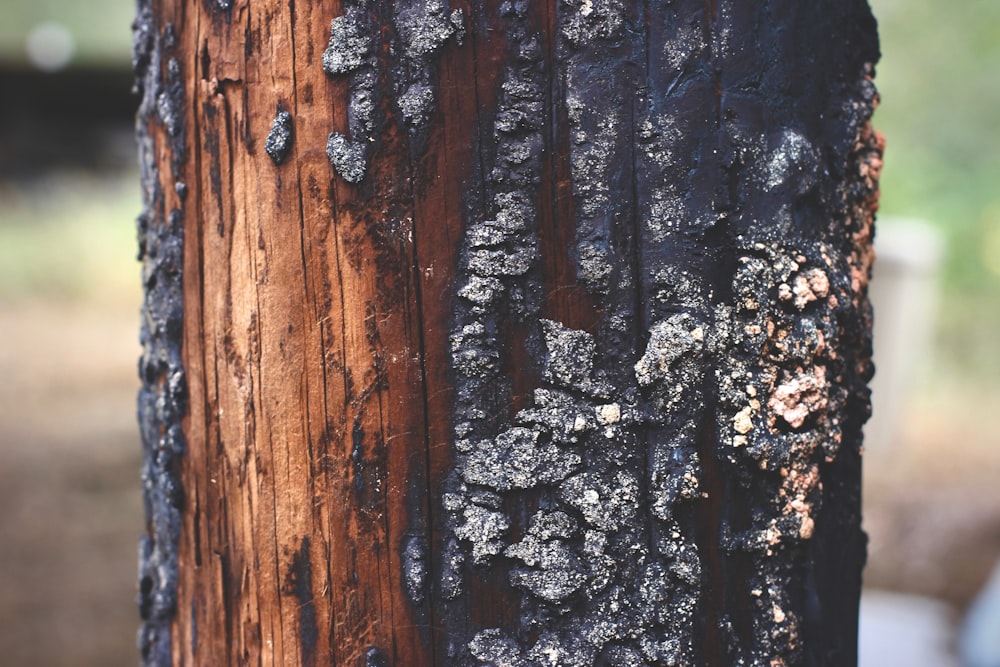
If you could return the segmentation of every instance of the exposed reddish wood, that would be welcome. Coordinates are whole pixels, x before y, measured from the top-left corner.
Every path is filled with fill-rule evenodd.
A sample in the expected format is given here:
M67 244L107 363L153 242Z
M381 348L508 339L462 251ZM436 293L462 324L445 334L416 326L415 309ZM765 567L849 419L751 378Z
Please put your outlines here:
M194 506L186 514L180 547L182 576L173 646L179 664L351 664L375 647L397 664L429 651L426 626L413 619L413 605L401 599L399 549L408 525L406 489L411 480L426 477L418 311L414 288L411 217L404 204L387 213L381 203L408 199L405 146L389 137L369 182L378 197L333 180L324 148L333 110L334 125L346 126L345 83L328 78L318 63L335 9L304 2L283 6L238 2L224 15L207 2L159 9L185 42L189 123L198 138L184 180L190 184L186 239L185 364L192 379L191 411L186 423L189 452L183 480ZM287 163L277 169L262 148L278 103L289 109L295 121L293 149Z

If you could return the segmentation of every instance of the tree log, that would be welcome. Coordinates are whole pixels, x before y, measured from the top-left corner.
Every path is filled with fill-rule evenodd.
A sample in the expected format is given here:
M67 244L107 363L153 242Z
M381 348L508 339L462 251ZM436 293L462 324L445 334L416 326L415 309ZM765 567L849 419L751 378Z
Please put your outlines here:
M264 0L140 0L134 35L144 209L138 223L145 289L139 398L147 527L140 551L140 647L144 665L572 666L599 665L848 665L856 663L857 610L866 543L860 527L861 427L869 412L871 238L883 141L868 123L878 98L871 81L878 50L874 21L864 0L644 0L342 0L338 3Z

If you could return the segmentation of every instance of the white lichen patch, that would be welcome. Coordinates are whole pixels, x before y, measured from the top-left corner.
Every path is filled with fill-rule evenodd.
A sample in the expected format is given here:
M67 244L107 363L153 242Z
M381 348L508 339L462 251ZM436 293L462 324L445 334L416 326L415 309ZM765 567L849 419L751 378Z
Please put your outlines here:
M569 505L579 511L587 523L596 528L608 531L616 530L633 518L638 510L638 481L630 472L622 470L618 472L613 480L606 480L600 476L592 473L583 473L565 480L560 488L560 496Z
M428 85L422 82L415 82L403 91L396 100L398 104L404 120L411 125L422 125L429 121L435 100L434 90Z
M478 563L484 562L490 557L499 554L503 549L503 543L500 539L509 527L509 521L504 513L473 504L466 505L462 514L463 522L455 528L456 536L471 543L473 547L473 560Z
M416 60L433 53L450 37L456 32L456 25L463 25L461 9L451 10L443 0L426 0L423 2L413 3L399 11L394 22L403 46L406 57Z
M534 405L518 412L515 420L520 424L540 427L548 432L553 440L565 444L575 444L580 437L596 428L596 419L589 407L582 404L568 393L552 389L535 389L534 394Z
M469 455L462 475L466 482L482 485L500 491L531 488L540 484L550 484L564 479L580 465L582 459L576 452L564 450L554 443L543 439L541 430L516 426L504 431L491 441L482 441Z
M683 358L697 354L703 349L704 333L702 326L689 313L680 313L671 316L667 319L657 323L651 328L647 345L644 354L635 365L635 375L640 386L649 386L664 380L678 379L677 362Z
M698 53L704 50L707 46L704 32L699 24L694 21L678 21L675 25L676 32L673 39L664 40L661 49L662 56L666 65L675 70L679 70Z
M572 10L561 23L563 37L573 45L582 45L590 43L595 40L610 41L620 39L625 27L625 9L621 0L563 0Z
M621 419L621 406L617 403L613 403L597 406L595 410L598 423L602 425L608 425L618 423Z
M326 72L332 75L346 74L362 66L365 62L371 47L372 38L356 14L351 14L338 17L332 20L329 43L322 56L323 67Z
M646 226L656 240L664 240L672 233L680 230L682 221L690 220L692 216L687 209L684 194L667 185L653 190L649 204L649 215L643 220Z
M490 665L494 667L524 667L526 663L515 641L505 636L499 628L490 628L477 633L469 645L469 649L472 655L484 665Z
M778 144L770 154L764 164L762 176L766 190L772 190L790 182L798 193L805 193L815 185L817 176L816 171L817 158L815 150L805 136L791 129L786 129L781 134Z
M595 343L593 336L584 331L571 329L551 320L542 320L542 324L546 351L544 370L546 380L558 386L585 390L592 374Z
M494 302L504 289L502 282L496 278L471 275L465 285L458 290L458 295L472 303L476 312L482 312L486 306Z
M526 566L511 571L511 582L528 590L538 597L551 602L558 602L580 589L588 580L587 568L568 545L566 539L573 537L578 531L576 521L564 512L536 512L527 535L521 541L507 548L503 555L520 561Z
M490 333L482 322L473 322L464 326L459 330L452 333L450 337L450 346L452 354L452 362L455 368L468 377L476 377L497 371L499 363L499 355L484 344L490 340Z
M345 180L351 183L358 183L364 178L367 167L367 150L363 143L353 142L346 136L338 132L334 132L329 135L326 150L328 160L337 172Z

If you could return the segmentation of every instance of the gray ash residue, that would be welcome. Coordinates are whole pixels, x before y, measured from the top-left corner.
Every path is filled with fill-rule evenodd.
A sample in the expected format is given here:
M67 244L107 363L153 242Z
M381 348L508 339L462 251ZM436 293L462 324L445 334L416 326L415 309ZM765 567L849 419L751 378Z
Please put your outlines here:
M358 0L344 3L344 15L332 20L329 43L322 57L323 68L330 76L349 76L348 124L349 136L336 132L330 133L327 145L327 155L336 172L349 182L357 183L364 179L376 138L378 126L376 110L380 94L378 50L380 42L379 27L372 16L372 0Z
M287 157L291 149L294 133L291 113L279 108L265 142L265 150L276 165L280 165Z
M464 18L460 9L451 9L445 0L401 0L392 5L394 33L381 33L373 0L347 0L344 4L344 15L332 19L329 42L322 56L323 69L331 76L347 76L349 82L348 133L334 132L330 134L327 146L328 157L336 172L349 182L358 183L364 179L377 144L382 120L379 116L380 99L388 90L409 133L412 157L418 157L424 150L437 95L437 56L445 42L454 37L460 42L465 33ZM382 53L383 41L388 39L388 48Z

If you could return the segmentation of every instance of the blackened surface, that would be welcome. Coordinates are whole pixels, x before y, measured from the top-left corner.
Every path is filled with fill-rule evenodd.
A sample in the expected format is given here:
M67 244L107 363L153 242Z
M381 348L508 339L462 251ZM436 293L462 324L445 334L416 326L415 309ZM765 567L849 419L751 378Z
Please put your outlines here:
M556 2L543 28L525 3L504 2L500 14L507 45L482 187L483 206L470 202L458 271L450 349L455 382L454 471L442 500L450 531L433 549L440 554L434 580L443 603L448 665L846 665L855 662L857 610L865 543L860 528L860 438L868 407L870 316L866 293L882 143L868 123L877 98L870 82L878 52L873 20L865 3L757 3L651 0L641 6L610 0ZM554 260L541 254L539 223L540 151L555 149L567 123L574 220L554 219L552 225L574 225L576 278L595 300L601 324L590 332L540 317L540 264ZM481 600L490 583L507 580L502 600ZM536 389L526 401L513 387L531 377Z
M174 178L178 178L185 154L184 99L183 81L179 62L173 57L169 57L166 64L166 72L158 88L156 99L158 117L165 129L170 139L171 157L171 165ZM169 34L169 25L163 34ZM162 50L168 50L165 44Z
M377 648L372 647L366 652L363 667L390 667L389 661L384 652Z
M492 597L507 586L505 568L496 564L504 549L511 521L492 482L504 489L523 488L544 465L536 455L543 449L548 460L560 466L554 477L564 476L574 465L572 452L563 452L556 443L539 441L539 432L526 428L509 434L497 447L490 446L505 430L513 390L504 364L508 361L511 329L534 326L528 336L536 348L540 343L538 325L540 288L538 276L537 202L541 176L545 118L545 82L541 68L543 56L541 34L529 22L527 3L503 3L500 19L506 23L507 61L502 73L489 145L482 206L472 201L456 282L457 296L449 344L454 375L456 403L453 427L457 464L441 500L452 534L446 541L437 578L442 602L440 616L447 630L444 660L449 664L468 664L476 651L471 624L512 624L518 603L514 596L498 605L476 605L474 597ZM522 455L527 467L505 470L508 458Z
M178 572L177 552L183 499L180 477L180 461L185 452L185 441L180 422L186 410L186 383L181 361L183 210L166 210L157 164L156 133L164 137L175 179L184 159L184 121L182 75L178 61L169 54L172 30L155 25L149 3L140 1L134 32L136 88L141 97L136 126L142 187L143 209L138 219L139 258L143 261L144 297L140 338L143 349L138 368L142 384L137 401L143 454L142 483L147 525L140 547L139 568L139 608L143 623L138 639L143 665L161 667L171 665L171 623L176 613Z
M285 591L297 598L299 604L298 608L299 628L299 643L302 654L302 660L301 665L306 666L316 665L315 655L318 636L318 630L312 583L312 570L310 556L310 541L308 537L303 537L300 547L293 557L285 578Z
M220 237L225 234L225 222L223 202L221 167L219 115L215 106L205 101L202 106L204 125L201 130L204 151L208 154L209 162L209 187L218 213L217 222L217 230Z

